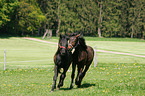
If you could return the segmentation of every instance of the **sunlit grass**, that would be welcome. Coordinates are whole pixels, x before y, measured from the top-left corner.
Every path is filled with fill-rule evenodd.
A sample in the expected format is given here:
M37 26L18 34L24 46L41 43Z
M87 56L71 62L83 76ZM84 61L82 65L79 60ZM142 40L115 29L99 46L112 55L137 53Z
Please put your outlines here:
M37 95L44 96L106 96L110 95L121 96L145 96L145 63L145 59L140 57L129 56L116 54L97 52L98 60L97 67L94 68L93 62L91 66L84 79L83 78L81 89L76 86L71 90L69 90L71 79L71 67L70 67L64 82L64 86L60 90L56 90L51 94L52 81L54 73L53 71L54 65L53 60L53 56L57 49L57 45L43 43L35 41L27 40L19 38L9 38L7 39L0 39L0 62L3 62L3 52L5 48L7 51L7 64L6 66L7 70L3 71L3 63L0 63L0 96L39 96ZM98 49L129 53L140 54L144 55L144 46L145 48L144 42L133 42L129 43L128 41L119 42L121 41L87 41L87 44L94 48L97 44ZM54 38L53 42L57 42L57 38ZM58 76L57 83L58 85L59 78Z
M32 96L39 95L39 94L44 96L47 95L51 96L52 95L60 95L65 96L63 95L67 94L67 96L76 96L80 95L80 94L85 96L90 95L117 95L128 95L126 96L135 95L144 95L145 89L145 77L144 72L145 68L144 65L133 63L128 65L121 63L123 64L113 64L101 63L95 68L92 66L87 73L87 74L83 80L81 88L74 87L74 89L70 90L68 89L70 84L71 67L67 73L67 76L65 80L64 85L60 90L55 90L52 94L50 91L52 86L53 68L53 67L46 68L40 69L41 68L23 69L15 69L11 70L1 71L0 75L1 75L0 89L0 94L3 95L30 95L34 95ZM58 78L57 82L60 79Z
M57 45L43 43L29 40L27 40L19 38L13 38L15 37L8 39L0 39L0 58L0 70L4 69L3 68L4 54L4 49L6 49L6 60L7 62L6 67L7 69L24 68L28 68L43 67L47 67L53 64L53 57L56 51L57 47Z

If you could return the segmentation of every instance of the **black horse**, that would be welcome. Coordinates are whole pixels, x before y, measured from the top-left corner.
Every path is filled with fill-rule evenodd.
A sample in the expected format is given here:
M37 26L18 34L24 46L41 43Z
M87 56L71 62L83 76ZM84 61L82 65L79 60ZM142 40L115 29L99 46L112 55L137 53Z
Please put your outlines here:
M54 61L55 65L54 72L55 73L53 79L53 83L51 92L53 92L56 87L56 83L57 77L59 72L60 74L60 69L63 68L63 71L60 77L60 79L59 83L57 87L60 88L62 85L63 87L63 82L66 76L66 73L72 61L72 53L68 51L67 46L68 48L68 40L67 36L63 35L60 35L58 47L57 51L54 56Z
M71 82L70 89L73 88L73 83L75 72L76 66L77 64L78 71L77 76L75 80L75 83L78 87L78 89L81 85L82 79L83 79L93 60L94 55L94 51L92 47L86 45L85 40L82 36L81 38L79 33L79 35L72 34L69 40L69 44L68 49L70 51L72 51L73 48L75 48L75 50L73 54L72 70L72 74L71 76L72 80Z

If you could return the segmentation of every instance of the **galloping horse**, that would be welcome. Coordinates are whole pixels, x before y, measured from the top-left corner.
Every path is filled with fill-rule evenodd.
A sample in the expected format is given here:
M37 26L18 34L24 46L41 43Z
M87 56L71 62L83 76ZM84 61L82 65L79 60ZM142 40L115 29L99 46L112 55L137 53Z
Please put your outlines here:
M59 83L57 87L60 88L62 85L63 87L63 82L66 76L66 73L72 61L72 54L69 50L68 52L67 46L68 48L68 38L64 35L60 35L60 37L57 51L54 56L54 60L55 66L54 71L55 73L53 79L53 83L51 92L53 92L56 87L56 82L58 74L59 72L60 74L60 69L63 68L63 71L60 77L60 79Z
M73 48L75 48L75 50L73 54L72 70L71 81L70 89L73 88L73 83L75 72L76 66L77 64L78 71L77 76L75 80L75 83L79 89L80 85L81 86L82 79L83 79L93 60L94 55L94 51L92 47L86 45L85 40L82 36L81 38L79 33L79 35L72 34L69 40L68 50L71 51L72 51Z

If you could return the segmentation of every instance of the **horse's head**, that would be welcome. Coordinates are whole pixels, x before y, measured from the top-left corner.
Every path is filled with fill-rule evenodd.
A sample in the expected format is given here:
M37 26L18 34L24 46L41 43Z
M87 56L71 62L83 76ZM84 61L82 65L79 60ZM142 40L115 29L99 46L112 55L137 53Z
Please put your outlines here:
M68 45L68 40L67 36L63 35L60 34L59 45L59 50L62 56L66 54L67 49Z
M79 34L75 36L73 35L69 38L69 42L68 49L69 51L73 51L71 50L76 47L78 43L78 37L81 35Z

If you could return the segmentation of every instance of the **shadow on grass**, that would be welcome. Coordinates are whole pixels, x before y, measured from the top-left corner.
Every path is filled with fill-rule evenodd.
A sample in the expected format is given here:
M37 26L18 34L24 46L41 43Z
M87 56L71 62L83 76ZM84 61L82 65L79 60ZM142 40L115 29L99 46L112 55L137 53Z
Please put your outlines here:
M90 87L95 86L95 84L85 83L81 85L80 88L86 88Z
M85 83L81 85L80 88L86 88L90 87L95 86L95 84ZM61 88L58 90L71 90L73 89L65 88ZM72 88L75 89L79 89L77 88Z
M12 37L20 37L22 36L12 35L4 34L0 34L0 39L8 39Z

